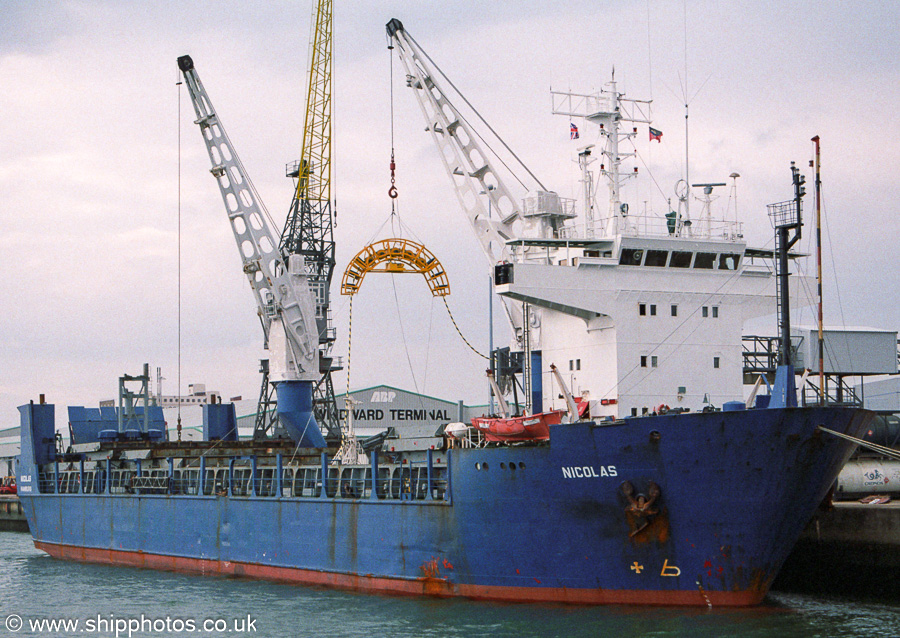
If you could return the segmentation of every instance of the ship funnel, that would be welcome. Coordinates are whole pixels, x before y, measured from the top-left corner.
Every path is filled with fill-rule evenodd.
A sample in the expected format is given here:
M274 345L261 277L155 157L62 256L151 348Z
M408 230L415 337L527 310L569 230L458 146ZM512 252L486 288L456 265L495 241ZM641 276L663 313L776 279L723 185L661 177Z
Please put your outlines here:
M277 412L279 420L293 440L301 447L325 448L327 446L315 418L313 410L313 381L284 381L275 384L277 399Z

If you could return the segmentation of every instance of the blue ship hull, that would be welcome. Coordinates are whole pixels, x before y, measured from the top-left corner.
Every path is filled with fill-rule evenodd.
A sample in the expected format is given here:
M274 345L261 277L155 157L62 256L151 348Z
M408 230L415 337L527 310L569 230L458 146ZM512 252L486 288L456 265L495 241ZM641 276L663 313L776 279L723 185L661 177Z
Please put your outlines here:
M310 498L219 495L37 493L37 487L19 493L36 546L55 557L185 571L229 574L363 590L518 601L703 605L747 605L759 602L852 449L852 444L819 431L817 425L855 436L866 427L873 414L861 409L829 407L764 409L642 417L612 423L553 426L549 444L447 450L447 491L438 499L343 498L338 494ZM660 494L646 514L636 511L622 487L627 481L636 493L651 494L655 483ZM24 437L18 485L27 485L40 469L28 461Z

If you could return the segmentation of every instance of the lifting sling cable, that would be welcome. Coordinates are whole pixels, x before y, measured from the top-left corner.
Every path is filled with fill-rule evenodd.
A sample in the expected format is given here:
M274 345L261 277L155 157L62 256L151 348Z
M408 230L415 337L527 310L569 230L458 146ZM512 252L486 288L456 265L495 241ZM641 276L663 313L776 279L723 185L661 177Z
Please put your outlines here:
M388 272L393 274L418 273L424 276L434 297L441 297L453 325L463 342L476 354L487 361L487 356L481 353L466 339L453 315L446 298L450 293L449 281L440 261L423 245L408 239L392 238L373 243L364 247L349 263L342 278L341 294L352 297L357 293L366 274L370 272Z
M405 331L402 320L402 313L400 309L399 298L397 292L395 280L393 273L391 275L391 281L396 310L401 333L401 337L403 344L410 373L417 396L418 395L420 404L424 408L424 404L422 400L421 393L415 374L409 351L408 343L405 336Z
M429 306L429 317L428 334L425 355L425 359L423 381L423 389L427 388L427 377L429 366L430 352L432 340L432 331L434 315L434 297L432 296Z

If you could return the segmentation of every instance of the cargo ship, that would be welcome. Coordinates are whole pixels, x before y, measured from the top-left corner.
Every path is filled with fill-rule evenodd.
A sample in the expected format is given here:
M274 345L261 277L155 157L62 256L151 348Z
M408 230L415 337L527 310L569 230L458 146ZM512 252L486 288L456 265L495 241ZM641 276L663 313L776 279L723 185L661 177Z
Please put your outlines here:
M792 547L853 449L851 438L865 430L873 414L855 406L798 404L789 327L789 249L800 232L803 176L793 167L794 198L770 208L777 231L776 251L749 248L738 223L712 219L708 196L701 215L691 220L689 180L682 182L678 209L659 217L630 214L620 195L627 155L618 144L635 136L645 103L625 99L612 79L597 95L555 94L554 109L585 127L597 125L605 147L596 149L610 196L607 214L591 199L591 147L579 150L586 194L580 221L574 203L540 187L517 200L444 87L438 70L396 19L386 27L468 219L482 244L513 331L512 343L491 355L498 400L518 386L525 403L500 401L501 411L479 420L479 430L494 431L493 441L477 443L470 424L447 424L428 450L397 450L388 441L364 450L347 423L336 441L317 421L315 389L323 368L315 342L318 295L303 261L280 251L247 176L189 57L178 59L253 291L267 335L282 438L239 440L231 404L204 404L203 441L169 440L159 409L122 400L117 408L68 408L69 448L58 448L55 406L41 401L20 406L22 446L17 466L18 491L36 546L55 558L205 574L233 575L372 592L519 602L746 606L760 603ZM767 393L744 393L741 328L747 319L772 313L777 306L781 329L778 371Z

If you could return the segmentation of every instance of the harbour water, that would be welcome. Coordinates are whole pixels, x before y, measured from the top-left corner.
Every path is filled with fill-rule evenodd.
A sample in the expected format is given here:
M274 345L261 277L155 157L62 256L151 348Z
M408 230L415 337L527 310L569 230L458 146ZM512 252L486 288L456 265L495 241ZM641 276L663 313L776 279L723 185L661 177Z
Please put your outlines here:
M215 637L228 635L352 637L361 636L417 637L534 636L613 636L620 638L635 636L732 636L851 637L900 635L900 601L818 596L772 592L761 607L750 609L708 609L510 605L454 600L418 599L357 594L248 580L187 575L129 568L73 563L53 560L34 548L28 533L0 532L0 636L176 636L186 634Z

